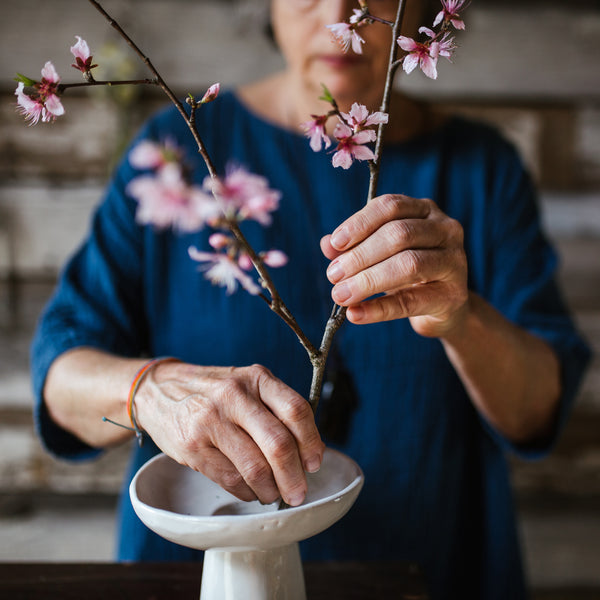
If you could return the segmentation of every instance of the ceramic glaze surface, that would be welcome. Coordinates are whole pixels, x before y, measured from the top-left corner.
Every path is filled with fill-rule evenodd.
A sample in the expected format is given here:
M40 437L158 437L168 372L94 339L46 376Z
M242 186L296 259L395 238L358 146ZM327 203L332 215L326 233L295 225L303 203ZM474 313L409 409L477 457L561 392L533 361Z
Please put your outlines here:
M258 502L242 502L203 475L179 464L165 455L158 455L143 466L131 482L130 495L134 509L145 525L168 540L188 547L205 550L200 600L306 600L302 568L297 542L322 531L340 519L351 507L362 487L364 478L359 466L348 457L334 450L326 449L320 472L308 475L308 492L303 505L278 511L278 502L264 507Z
M165 455L155 457L140 469L131 483L130 493L135 512L148 527L165 538L185 546L204 550L215 548L265 550L293 543L319 533L341 518L350 508L362 487L364 477L357 464L345 455L327 448L319 473L308 474L308 492L303 506L277 511L278 503L264 506L257 502L242 502L203 475L179 464Z

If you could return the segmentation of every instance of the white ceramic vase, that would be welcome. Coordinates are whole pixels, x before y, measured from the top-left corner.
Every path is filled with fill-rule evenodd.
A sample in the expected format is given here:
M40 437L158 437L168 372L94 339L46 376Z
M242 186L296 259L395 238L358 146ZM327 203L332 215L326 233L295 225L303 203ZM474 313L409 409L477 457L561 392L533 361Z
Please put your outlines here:
M324 530L340 519L351 507L362 488L364 477L358 465L346 455L331 449L326 449L320 472L308 475L308 493L303 505L278 511L278 503L266 506L256 502L241 502L209 479L161 454L148 461L137 473L130 485L130 496L136 513L145 525L166 539L185 546L206 551L204 559L200 600L306 600L305 588L298 542Z

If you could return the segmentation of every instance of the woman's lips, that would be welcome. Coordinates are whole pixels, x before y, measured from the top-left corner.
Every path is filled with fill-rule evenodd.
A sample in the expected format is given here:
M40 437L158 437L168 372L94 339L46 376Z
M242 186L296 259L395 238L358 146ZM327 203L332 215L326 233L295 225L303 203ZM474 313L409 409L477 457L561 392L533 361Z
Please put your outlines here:
M355 55L347 54L340 55L336 54L325 54L318 56L318 60L324 63L333 68L342 68L354 66L361 62L361 58Z

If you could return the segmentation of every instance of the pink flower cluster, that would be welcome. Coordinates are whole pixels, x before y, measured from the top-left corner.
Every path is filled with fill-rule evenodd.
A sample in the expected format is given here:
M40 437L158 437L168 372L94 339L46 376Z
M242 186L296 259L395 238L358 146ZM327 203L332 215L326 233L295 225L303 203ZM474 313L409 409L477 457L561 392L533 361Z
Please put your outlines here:
M59 85L61 80L52 62L47 61L41 72L42 77L40 81L33 80L21 75L17 76L18 86L15 92L19 111L31 125L37 124L41 118L42 122L54 121L58 116L63 115L65 111L60 99ZM97 66L92 64L93 59L87 43L80 36L76 36L78 42L69 49L77 61L72 66L88 77L91 69ZM32 90L28 93L24 92L26 86Z
M442 8L434 20L433 27L440 27L438 33L427 27L421 27L418 32L425 35L426 39L420 42L406 36L399 36L397 42L402 50L407 53L403 58L403 68L406 73L410 73L418 66L426 76L433 79L437 79L437 61L440 56L450 59L455 48L454 40L449 31L450 27L461 30L465 29L464 21L460 18L460 12L465 9L469 0L441 0ZM369 13L365 3L361 3L361 9L354 9L354 13L347 23L338 23L328 26L333 35L340 43L346 53L351 47L355 53L361 54L364 41L357 32L357 28L372 22L374 17Z
M349 169L354 160L373 160L375 156L372 150L366 144L376 140L376 132L372 127L388 122L388 114L381 112L369 113L368 109L363 105L354 102L349 113L333 111L325 115L313 115L313 120L303 124L306 134L310 139L310 145L313 151L320 151L323 145L328 148L332 143L325 129L327 121L330 116L337 115L339 120L335 127L333 135L338 143L332 158L332 166Z
M126 190L138 203L136 218L139 224L165 228L170 227L183 232L195 232L207 226L225 229L233 222L238 223L245 220L254 220L264 225L271 224L271 213L279 207L280 192L270 189L267 180L263 177L250 173L242 167L230 167L223 178L206 177L201 187L188 182L186 171L181 161L181 152L171 143L160 144L150 141L142 141L129 153L129 162L137 169L150 171L131 180ZM204 252L192 247L188 251L192 259L201 263L199 268L212 283L226 287L228 294L236 290L238 284L252 294L260 294L261 288L247 272L253 268L253 261L233 235L217 232L210 236L209 243L215 252ZM287 261L286 255L276 249L258 255L264 264L271 267L282 267Z

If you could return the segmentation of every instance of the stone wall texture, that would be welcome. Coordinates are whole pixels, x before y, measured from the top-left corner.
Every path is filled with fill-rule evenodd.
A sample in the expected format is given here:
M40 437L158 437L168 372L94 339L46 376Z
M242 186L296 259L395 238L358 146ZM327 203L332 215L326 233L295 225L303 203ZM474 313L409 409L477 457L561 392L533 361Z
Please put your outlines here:
M32 434L28 347L35 320L51 290L61 264L80 242L118 152L143 119L164 100L155 93L116 89L74 93L67 99L68 114L53 124L26 128L14 108L15 71L36 77L45 60L52 59L65 80L78 74L67 74L74 34L85 37L106 69L99 77L145 77L144 68L90 3L80 0L54 0L45 3L3 2L0 24L0 498L31 494L116 494L128 449L114 449L94 463L66 466L46 454ZM398 83L409 93L426 99L444 109L492 122L518 146L539 187L542 210L547 229L561 256L561 280L578 324L598 354L600 350L600 71L595 57L600 33L600 6L597 1L473 0L454 65L444 65L435 84L417 74ZM200 93L215 80L231 87L278 69L283 62L264 34L268 2L262 0L108 0L103 4L128 31L178 93ZM600 359L595 357L570 423L554 454L540 463L513 462L514 480L529 557L541 585L556 585L556 569L571 569L569 560L595 552L600 531ZM569 583L600 587L600 558L578 563L580 576ZM552 523L577 516L577 528L552 527ZM543 537L532 535L541 519L547 526Z

